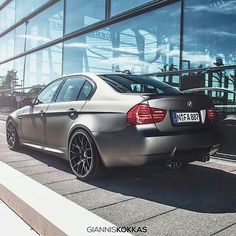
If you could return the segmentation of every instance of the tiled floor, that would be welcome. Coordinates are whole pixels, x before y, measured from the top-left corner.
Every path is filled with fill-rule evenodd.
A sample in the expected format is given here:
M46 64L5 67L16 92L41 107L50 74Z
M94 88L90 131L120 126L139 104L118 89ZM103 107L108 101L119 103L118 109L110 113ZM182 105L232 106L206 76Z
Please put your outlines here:
M24 148L21 152L15 152L9 151L5 141L5 131L4 127L5 123L0 121L0 159L4 162L76 203L115 224L121 226L147 226L147 235L229 235L235 232L236 220L236 165L234 164L215 161L207 163L203 163L197 162L188 166L187 169L171 171L157 167L125 168L114 169L109 175L102 179L86 183L78 180L72 173L67 162L59 158L43 153Z

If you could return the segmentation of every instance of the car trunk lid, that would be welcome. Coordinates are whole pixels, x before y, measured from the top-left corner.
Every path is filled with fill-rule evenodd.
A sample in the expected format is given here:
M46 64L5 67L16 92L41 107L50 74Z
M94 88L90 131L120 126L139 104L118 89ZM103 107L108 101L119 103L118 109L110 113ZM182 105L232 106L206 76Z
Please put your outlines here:
M154 108L163 109L167 110L165 119L159 123L155 123L156 127L162 132L173 132L186 131L199 130L211 126L212 121L208 119L207 114L207 109L214 107L213 103L208 97L204 95L192 94L184 94L180 93L182 94L168 95L144 94L142 95L148 103L150 107Z

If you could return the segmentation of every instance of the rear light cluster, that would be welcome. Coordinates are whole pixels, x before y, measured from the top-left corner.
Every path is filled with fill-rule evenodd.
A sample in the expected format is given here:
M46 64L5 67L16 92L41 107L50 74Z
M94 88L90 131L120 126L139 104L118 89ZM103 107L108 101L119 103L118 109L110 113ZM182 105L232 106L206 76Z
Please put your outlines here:
M167 111L163 109L153 108L148 106L150 105L147 104L138 104L132 108L131 109L127 114L127 120L129 124L137 125L140 124L148 124L157 123L163 121L165 117Z
M216 112L214 108L211 108L207 109L207 115L209 120L214 120L216 117Z

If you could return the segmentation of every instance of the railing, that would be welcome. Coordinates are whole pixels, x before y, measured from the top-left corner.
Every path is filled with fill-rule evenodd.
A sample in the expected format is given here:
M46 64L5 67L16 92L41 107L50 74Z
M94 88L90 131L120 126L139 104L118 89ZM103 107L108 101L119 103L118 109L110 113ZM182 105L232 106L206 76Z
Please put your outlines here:
M0 94L4 92L13 92L18 91L22 92L29 89L36 88L37 86L32 86L31 87L17 88L6 89L0 90ZM42 86L38 86L38 87L38 88L42 88Z
M212 73L222 71L235 69L236 71L236 65L229 65L227 66L206 67L204 68L188 69L178 70L165 71L153 73L148 73L144 75L155 75L159 77L160 76L176 75L181 76L184 74L193 73Z

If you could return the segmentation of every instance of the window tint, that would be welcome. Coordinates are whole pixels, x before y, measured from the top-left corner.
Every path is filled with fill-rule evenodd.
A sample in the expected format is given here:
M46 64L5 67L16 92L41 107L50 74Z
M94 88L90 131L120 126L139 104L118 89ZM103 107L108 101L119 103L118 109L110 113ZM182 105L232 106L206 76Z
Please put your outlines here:
M76 101L78 97L80 91L85 81L85 79L76 77L75 78L71 78L67 79L59 93L57 98L56 101L57 102L61 102Z
M135 76L115 75L107 75L100 77L105 81L117 91L123 93L146 93L167 94L177 94L181 93L178 90L171 86L165 83L161 82L157 79L155 77L147 76Z
M88 81L86 81L82 89L81 90L81 91L79 95L78 100L86 100L88 98L92 91L93 87Z
M63 80L58 80L48 85L39 95L37 99L38 99L39 103L48 103L52 101L54 99L55 93L57 90L62 81Z

